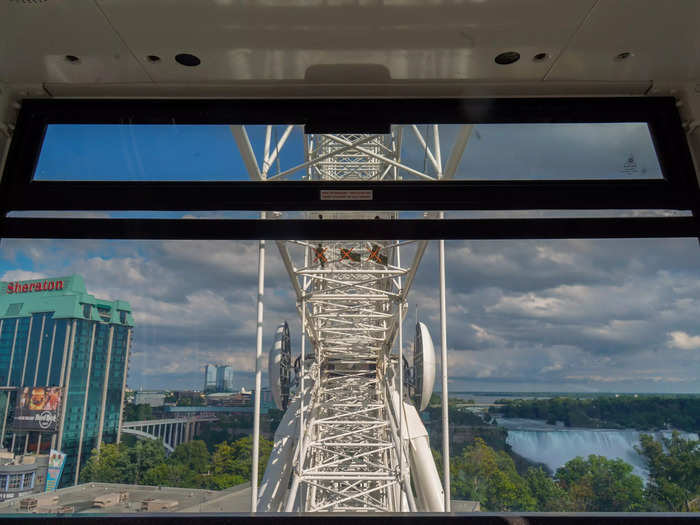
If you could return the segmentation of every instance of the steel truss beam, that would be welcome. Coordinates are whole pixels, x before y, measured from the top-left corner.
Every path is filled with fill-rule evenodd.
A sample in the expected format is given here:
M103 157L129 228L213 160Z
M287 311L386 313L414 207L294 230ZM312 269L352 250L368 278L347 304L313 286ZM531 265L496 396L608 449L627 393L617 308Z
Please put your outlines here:
M302 322L302 357L298 371L300 392L310 393L299 396L298 435L293 456L294 473L284 506L285 510L317 511L416 511L416 503L411 483L405 410L398 410L397 400L404 400L402 323L406 313L406 298L428 244L427 240L380 240L370 234L331 240L278 240L277 244L285 268L292 282ZM266 131L262 167L251 167L251 177L273 180L304 170L306 181L357 183L377 181L399 182L403 172L436 182L439 178L452 176L466 146L472 127L466 125L460 130L456 144L449 156L447 173L443 173L438 126L427 127L425 136L413 125L412 130L430 162L433 174L410 167L400 159L404 128L396 127L387 135L353 134L318 134L304 136L305 162L271 176L269 170L291 132L288 126L277 145L271 142L271 126ZM363 221L385 219L374 224L398 219L398 212L369 211L323 211L319 219L359 224ZM244 126L233 126L232 130L246 163L254 163L255 159ZM414 244L414 253L408 266L401 263L400 249L410 244ZM398 340L398 359L391 353ZM306 222L318 216L307 211ZM312 345L305 351L306 336Z
M296 475L290 496L300 511L407 511L404 501L413 501L412 495L406 495L407 484L401 475L396 422L392 422L385 386L387 355L392 346L399 320L397 306L405 301L408 290L401 287L402 278L406 277L409 284L425 248L425 241L418 244L412 266L400 266L399 248L409 242L370 240L306 241L302 240L278 241L279 250L297 296L312 344L315 377L308 376L314 383L313 403L304 412L310 420L302 428L298 441L302 444L295 468ZM411 172L416 171L401 162L398 148L401 140L395 135L347 135L308 135L305 140L307 179L325 181L357 181L398 180L399 169ZM324 219L373 219L376 212L323 212ZM304 253L303 261L293 259L294 245Z

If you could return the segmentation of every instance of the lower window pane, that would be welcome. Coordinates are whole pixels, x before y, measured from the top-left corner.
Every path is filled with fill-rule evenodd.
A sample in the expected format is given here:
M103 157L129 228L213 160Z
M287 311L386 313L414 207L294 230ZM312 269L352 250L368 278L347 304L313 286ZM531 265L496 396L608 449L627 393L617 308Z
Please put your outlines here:
M445 316L441 316L439 241L264 241L264 287L258 295L261 244L256 241L59 241L3 240L0 267L0 426L3 451L0 481L0 515L33 510L102 513L159 512L246 512L250 511L255 398L256 347L261 336L261 373L258 511L443 511L442 320L446 326L451 502L452 511L679 512L697 509L698 488L693 476L699 452L700 278L700 253L695 240L445 241ZM410 477L409 493L401 482L403 471ZM56 490L57 500L39 494Z

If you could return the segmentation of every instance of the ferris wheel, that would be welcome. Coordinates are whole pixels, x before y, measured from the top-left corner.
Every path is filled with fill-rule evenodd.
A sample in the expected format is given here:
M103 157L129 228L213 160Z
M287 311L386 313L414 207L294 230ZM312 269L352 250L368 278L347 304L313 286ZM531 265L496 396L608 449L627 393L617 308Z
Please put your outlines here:
M412 357L408 351L404 332L409 294L429 241L370 239L300 239L275 242L293 288L301 324L299 356L293 355L288 322L280 323L268 358L268 376L273 399L284 415L274 437L274 445L259 488L257 467L259 426L259 396L256 396L252 506L257 512L382 512L449 511L449 460L441 478L432 456L428 433L418 413L427 407L433 392L437 358L427 323L417 322ZM338 181L398 181L405 177L436 180L453 178L473 127L459 126L447 162L443 168L439 127L434 125L421 130L416 126L395 126L388 134L303 134L304 161L292 167L280 167L281 150L289 144L295 126L287 126L280 135L272 125L266 128L262 162L258 163L244 126L232 126L232 131L252 179L275 180L301 175L303 180ZM444 242L439 240L443 412L443 457L449 458L447 422L446 322L444 268ZM378 220L399 218L399 212L341 211L332 210L305 214L308 220ZM256 389L260 391L262 342L265 241L260 241ZM423 148L423 167L401 158L405 132Z

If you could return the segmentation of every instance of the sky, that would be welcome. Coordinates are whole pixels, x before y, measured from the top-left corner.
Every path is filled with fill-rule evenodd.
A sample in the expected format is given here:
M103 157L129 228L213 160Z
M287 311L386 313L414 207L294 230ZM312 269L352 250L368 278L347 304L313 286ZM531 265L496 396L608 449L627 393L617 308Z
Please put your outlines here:
M451 391L700 392L700 247L695 239L631 239L627 240L486 241L447 241L448 365ZM205 363L232 364L237 386L252 387L254 371L258 246L255 241L135 241L8 239L0 241L0 281L82 274L90 293L100 298L130 301L136 324L128 382L130 388L201 389ZM35 176L45 179L132 179L243 178L244 170L227 126L112 126L93 129L75 126L49 129ZM659 177L660 173L646 128L635 123L612 126L477 125L458 171L460 179L541 178ZM265 359L278 323L290 322L293 352L299 353L300 327L292 289L274 242L267 242L264 329ZM405 331L410 356L416 307L440 351L437 241L427 249L410 296ZM281 155L280 170L301 160L301 131L296 129ZM427 165L425 152L408 133L404 145L405 161L416 168ZM441 128L442 159L448 156L455 129ZM262 128L248 130L259 158L262 154ZM219 216L184 211L174 216L201 217Z

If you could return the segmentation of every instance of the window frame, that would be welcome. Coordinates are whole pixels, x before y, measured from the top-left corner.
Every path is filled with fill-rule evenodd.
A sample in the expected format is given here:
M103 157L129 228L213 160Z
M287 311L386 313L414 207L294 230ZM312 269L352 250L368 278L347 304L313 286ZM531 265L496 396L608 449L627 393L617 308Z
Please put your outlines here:
M674 97L576 97L562 98L446 99L288 99L265 100L105 99L24 99L0 181L0 238L185 239L283 239L306 238L517 239L667 237L700 237L700 189ZM283 181L269 182L55 182L31 180L48 124L173 124L305 124L307 132L384 132L390 124L425 122L441 124L647 122L665 180L525 181L485 181L336 183ZM690 210L694 216L680 217L465 219L432 219L367 221L303 220L237 220L27 218L6 216L11 211L149 210L156 211L179 210L324 210L330 207L339 210L535 210L666 209ZM689 523L698 519L696 514L626 513L480 513L476 515L390 515L380 517L386 523L463 521L488 524L524 519L529 523L618 523L622 522ZM261 524L279 520L280 516L241 514L220 515L148 515L148 523L175 522L217 525L232 522ZM361 189L372 189L373 201L320 201L320 189ZM104 525L143 520L141 515L65 517L66 522L81 524L97 520ZM326 522L327 516L283 515L285 520ZM361 523L376 521L376 516L333 516L338 519Z
M350 239L364 238L368 232L389 238L517 239L522 238L679 237L699 237L700 192L690 152L674 98L667 97L443 99L280 99L276 100L134 99L24 99L0 184L0 238L115 238L126 239L329 238L335 234ZM520 181L444 181L361 182L281 181L181 182L157 181L38 181L32 179L48 124L304 124L309 132L387 131L390 125L419 122L444 124L473 123L588 123L645 122L648 126L664 179ZM10 211L132 211L327 210L548 210L669 209L690 210L694 216L596 219L437 219L374 221L317 221L279 220L87 219L6 217ZM321 189L361 189L372 189L372 201L321 201Z

